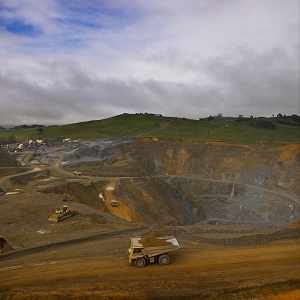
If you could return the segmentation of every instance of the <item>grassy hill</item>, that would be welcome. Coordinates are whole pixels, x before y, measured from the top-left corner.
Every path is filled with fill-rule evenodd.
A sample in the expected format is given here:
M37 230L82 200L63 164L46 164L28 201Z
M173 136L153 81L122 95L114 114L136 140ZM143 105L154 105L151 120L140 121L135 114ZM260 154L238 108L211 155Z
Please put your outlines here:
M275 129L255 128L249 126L250 120L246 118L216 118L210 121L204 120L193 120L180 118L156 116L149 114L123 114L106 119L84 122L58 126L53 126L43 127L43 132L39 134L36 128L32 129L14 130L5 130L0 132L0 138L14 137L19 142L29 139L53 139L58 137L62 137L74 139L89 139L113 137L123 137L127 136L136 137L149 137L168 138L199 141L218 141L242 144L247 144L256 147L264 146L273 147L283 143L289 142L300 143L300 127L296 123L292 122L278 123L278 118L258 119L254 119L254 123L265 121L270 122L274 125Z

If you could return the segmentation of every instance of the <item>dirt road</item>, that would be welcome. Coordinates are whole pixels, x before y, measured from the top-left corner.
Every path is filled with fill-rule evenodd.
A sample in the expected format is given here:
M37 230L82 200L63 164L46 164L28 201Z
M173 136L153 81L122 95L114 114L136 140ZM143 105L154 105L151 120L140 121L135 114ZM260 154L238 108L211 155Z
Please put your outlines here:
M300 293L300 248L299 239L282 240L268 245L252 247L226 247L201 244L191 240L179 239L180 249L171 253L171 264L163 267L157 264L152 264L140 269L130 265L127 259L128 235L119 235L113 237L84 243L67 245L41 252L34 253L13 258L3 257L0 266L1 283L0 288L0 299L7 299L114 299L278 299L299 299Z

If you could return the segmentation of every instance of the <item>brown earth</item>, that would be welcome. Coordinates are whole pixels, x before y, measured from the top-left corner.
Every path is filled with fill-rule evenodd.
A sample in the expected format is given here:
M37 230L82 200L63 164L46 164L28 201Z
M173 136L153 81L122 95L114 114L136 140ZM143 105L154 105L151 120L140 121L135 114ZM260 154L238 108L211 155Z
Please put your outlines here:
M167 246L172 245L172 243L158 238L159 237L152 236L148 236L150 237L145 237L137 241L140 243L145 247L150 247L163 246Z
M1 284L0 291L1 299L152 299L295 299L299 299L300 291L299 269L300 265L300 251L299 240L283 240L266 245L251 247L228 247L203 244L190 240L179 239L180 249L170 253L171 263L167 266L161 266L157 264L151 264L142 269L138 269L128 263L126 252L128 244L129 235L115 235L108 238L102 238L96 241L60 246L41 252L31 253L10 258L8 256L2 258L0 270L1 276Z
M0 255L0 299L248 299L299 299L300 291L299 265L300 261L300 220L299 176L300 154L299 144L273 149L256 149L228 144L185 143L180 141L143 139L139 141L117 145L114 149L103 150L100 145L91 149L83 143L78 154L70 144L51 148L37 154L21 153L18 161L0 152L0 186L3 190L0 194L0 233L15 250ZM140 236L145 239L153 232L177 237L181 248L170 253L171 264L163 267L155 263L139 270L128 263L127 252L130 236ZM57 223L48 221L48 215L65 204L77 209L78 215ZM118 207L111 206L110 200L117 200ZM85 161L86 154L98 156ZM82 171L82 176L74 176L73 171Z
M260 225L285 226L299 219L300 199L299 171L300 159L300 144L271 149L254 149L247 146L221 143L190 143L177 141L153 139L142 139L138 142L120 145L118 154L105 160L64 165L64 170L71 172L80 168L85 175L114 180L115 189L114 196L119 198L120 202L131 209L131 215L127 219L143 221L148 223L155 222L165 225L185 225L205 221L213 224L218 223L238 223L244 225Z

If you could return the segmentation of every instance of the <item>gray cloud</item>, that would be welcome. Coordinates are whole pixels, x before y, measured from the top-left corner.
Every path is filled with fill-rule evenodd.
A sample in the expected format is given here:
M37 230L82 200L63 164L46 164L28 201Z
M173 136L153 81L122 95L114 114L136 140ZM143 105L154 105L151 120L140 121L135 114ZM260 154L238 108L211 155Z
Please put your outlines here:
M1 68L0 81L0 124L40 123L49 124L61 124L108 117L125 112L151 112L196 119L218 113L228 116L235 116L240 114L258 116L275 114L279 112L287 114L299 113L299 24L299 1L263 1L177 1L177 5L170 5L169 1L110 1L107 7L102 1L75 1L70 4L60 1L42 1L36 9L33 0L19 6L20 0L3 1L11 9L0 12L7 22L12 19L25 21L41 29L38 35L33 36L10 32L5 26L1 28L0 59ZM43 21L39 12L44 9L49 9ZM93 13L86 15L93 8Z
M243 113L259 115L268 115L279 112L299 114L299 50L289 55L281 48L274 48L261 54L241 47L229 56L226 55L209 59L205 64L205 69L219 85L225 89L226 93L226 98L231 104L234 107L240 106Z
M288 114L299 112L299 54L297 50L292 55L288 55L283 49L275 48L266 53L260 54L249 49L239 48L232 53L203 60L195 63L189 62L182 64L182 69L191 70L197 75L197 71L205 72L206 76L210 78L211 84L204 84L200 79L190 83L177 83L151 79L143 81L111 78L100 79L96 74L88 73L73 61L56 62L51 64L51 77L56 79L50 85L43 85L25 78L19 72L8 73L2 76L2 97L4 101L4 107L9 107L13 111L14 120L6 119L5 123L14 123L23 120L41 123L65 123L66 118L71 122L102 118L125 112L152 112L185 117L197 118L219 113L228 116L236 116L240 114L258 116L276 114L280 112ZM5 114L0 118L5 121Z

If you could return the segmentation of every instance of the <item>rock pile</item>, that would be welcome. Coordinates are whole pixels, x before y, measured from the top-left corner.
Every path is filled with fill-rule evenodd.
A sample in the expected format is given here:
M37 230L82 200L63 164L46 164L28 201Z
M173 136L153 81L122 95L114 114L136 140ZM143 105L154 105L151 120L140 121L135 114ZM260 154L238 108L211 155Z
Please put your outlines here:
M150 236L139 240L138 242L144 246L145 247L150 247L165 246L169 246L173 244L165 240L159 238L155 236Z

